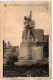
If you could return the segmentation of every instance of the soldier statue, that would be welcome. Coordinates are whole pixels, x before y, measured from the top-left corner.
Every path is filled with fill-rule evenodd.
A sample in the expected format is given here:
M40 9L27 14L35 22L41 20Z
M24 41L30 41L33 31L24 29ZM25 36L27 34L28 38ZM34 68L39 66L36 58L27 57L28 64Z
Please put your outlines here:
M31 37L35 38L33 31L34 27L35 27L35 23L33 19L32 21L32 11L30 11L30 13L28 17L26 16L24 16L24 21L25 19L24 25L26 32L26 39L31 38Z

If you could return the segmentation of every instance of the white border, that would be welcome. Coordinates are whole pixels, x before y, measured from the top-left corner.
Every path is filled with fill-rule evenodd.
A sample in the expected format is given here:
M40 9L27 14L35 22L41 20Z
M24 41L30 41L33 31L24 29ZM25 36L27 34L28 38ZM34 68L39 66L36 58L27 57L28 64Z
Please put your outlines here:
M52 80L53 78L53 0L52 1Z

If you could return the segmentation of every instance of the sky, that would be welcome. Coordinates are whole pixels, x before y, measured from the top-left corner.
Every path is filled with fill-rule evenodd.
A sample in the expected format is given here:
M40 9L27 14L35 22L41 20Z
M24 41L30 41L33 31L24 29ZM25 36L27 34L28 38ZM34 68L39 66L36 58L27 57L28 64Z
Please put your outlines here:
M28 16L31 10L32 12L32 20L36 21L35 22L35 29L43 29L44 30L44 34L47 35L49 34L50 20L49 13L50 15L49 8L49 3L47 1L43 2L35 2L37 1L33 2L29 2L31 1L25 2L15 2L17 1L12 2L8 1L10 2L4 2L3 5L3 17L2 15L3 23L3 38L6 42L9 41L11 42L11 44L16 46L20 45L20 44L22 40L22 33L24 29L24 16ZM33 6L28 6L31 5ZM8 6L5 6L6 5Z

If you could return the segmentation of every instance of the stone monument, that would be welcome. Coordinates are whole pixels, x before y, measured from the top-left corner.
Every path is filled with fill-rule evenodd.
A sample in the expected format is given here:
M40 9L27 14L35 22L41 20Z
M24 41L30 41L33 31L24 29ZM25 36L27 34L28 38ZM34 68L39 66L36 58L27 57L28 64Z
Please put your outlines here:
M24 29L22 33L22 41L20 45L19 54L19 59L17 63L14 64L19 65L29 65L36 64L38 60L39 61L42 61L43 59L43 46L37 45L37 42L40 40L41 43L41 40L44 41L43 40L43 30L39 30L40 33L37 33L37 30L33 27L35 27L35 23L33 19L32 21L32 11L30 11L30 13L28 17L26 16L24 16ZM40 34L41 37L39 38L39 37L40 36L36 34ZM40 38L42 38L42 39L41 39Z

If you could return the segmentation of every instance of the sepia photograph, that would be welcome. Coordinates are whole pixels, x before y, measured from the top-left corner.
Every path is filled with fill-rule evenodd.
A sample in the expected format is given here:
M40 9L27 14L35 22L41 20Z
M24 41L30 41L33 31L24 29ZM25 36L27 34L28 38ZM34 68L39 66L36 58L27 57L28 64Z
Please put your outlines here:
M2 23L1 28L2 28L1 31L2 48L2 57L1 55L2 61L2 77L5 78L12 78L10 77L17 78L22 78L20 79L25 78L38 78L36 79L41 78L39 79L44 78L49 78L47 79L51 78L51 1L2 1L1 4L1 25Z

